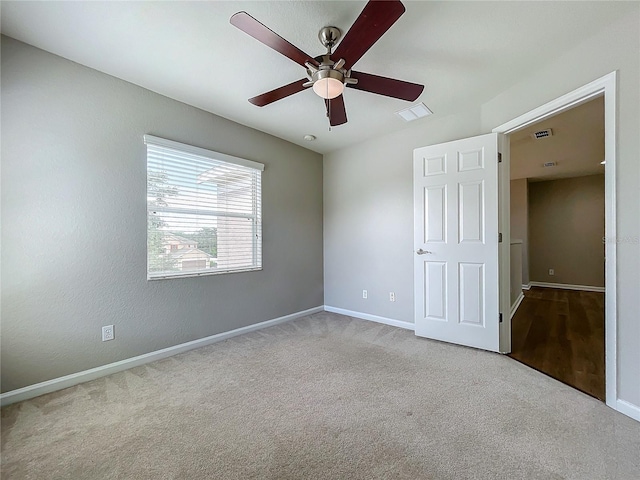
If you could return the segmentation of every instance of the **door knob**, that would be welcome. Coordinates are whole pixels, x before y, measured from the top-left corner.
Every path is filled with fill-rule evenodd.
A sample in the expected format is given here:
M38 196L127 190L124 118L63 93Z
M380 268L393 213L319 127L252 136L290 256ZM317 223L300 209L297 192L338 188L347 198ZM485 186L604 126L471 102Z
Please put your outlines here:
M416 253L419 255L430 254L431 254L434 252L426 251L420 248Z

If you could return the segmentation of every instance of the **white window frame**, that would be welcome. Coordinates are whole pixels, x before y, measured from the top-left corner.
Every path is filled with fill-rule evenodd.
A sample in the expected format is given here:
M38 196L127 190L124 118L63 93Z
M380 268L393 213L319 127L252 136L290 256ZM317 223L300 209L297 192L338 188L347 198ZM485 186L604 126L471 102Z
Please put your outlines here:
M261 174L258 178L260 199L254 198L254 213L251 217L254 231L253 240L254 267L227 269L220 271L202 271L170 272L150 273L149 268L148 241L147 245L147 280L155 280L229 274L233 273L262 270L262 217L261 208L262 204L261 179ZM264 164L198 147L146 134L143 136L145 145L150 145L167 148L188 154L192 154L211 159L219 162L246 167L262 172L265 168ZM147 222L149 217L149 212L186 213L203 214L198 210L165 206L151 206L147 204ZM238 216L246 218L248 214L244 213L240 215L224 211L210 211L205 214L220 217L231 217ZM145 156L148 172L148 152ZM149 233L147 225L147 238Z

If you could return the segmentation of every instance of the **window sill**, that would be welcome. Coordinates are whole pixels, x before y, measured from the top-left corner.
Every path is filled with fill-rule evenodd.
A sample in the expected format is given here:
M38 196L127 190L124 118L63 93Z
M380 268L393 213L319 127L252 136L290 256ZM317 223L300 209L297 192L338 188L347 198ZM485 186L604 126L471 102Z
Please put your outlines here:
M255 271L261 271L264 269L261 267L252 267L252 268L224 271L213 272L209 271L203 271L188 273L163 274L159 275L147 275L147 280L150 281L165 280L198 277L219 275L223 275Z

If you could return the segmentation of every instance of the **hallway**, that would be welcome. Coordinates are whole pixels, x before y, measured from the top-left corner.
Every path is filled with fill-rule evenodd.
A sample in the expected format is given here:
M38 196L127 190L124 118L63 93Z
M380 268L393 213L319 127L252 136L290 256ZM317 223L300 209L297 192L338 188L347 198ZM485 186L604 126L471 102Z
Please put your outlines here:
M533 287L528 291L524 291L525 297L512 320L512 350L511 357L535 369L605 402L605 354L604 331L604 293Z

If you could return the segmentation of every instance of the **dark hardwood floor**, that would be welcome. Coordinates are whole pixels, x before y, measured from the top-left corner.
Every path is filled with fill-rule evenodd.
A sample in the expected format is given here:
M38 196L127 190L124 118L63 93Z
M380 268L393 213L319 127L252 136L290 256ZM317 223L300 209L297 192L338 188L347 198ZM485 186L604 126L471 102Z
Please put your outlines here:
M605 401L605 354L604 331L604 293L532 287L529 291L524 291L525 297L512 320L512 350L511 357L529 366L601 400Z

